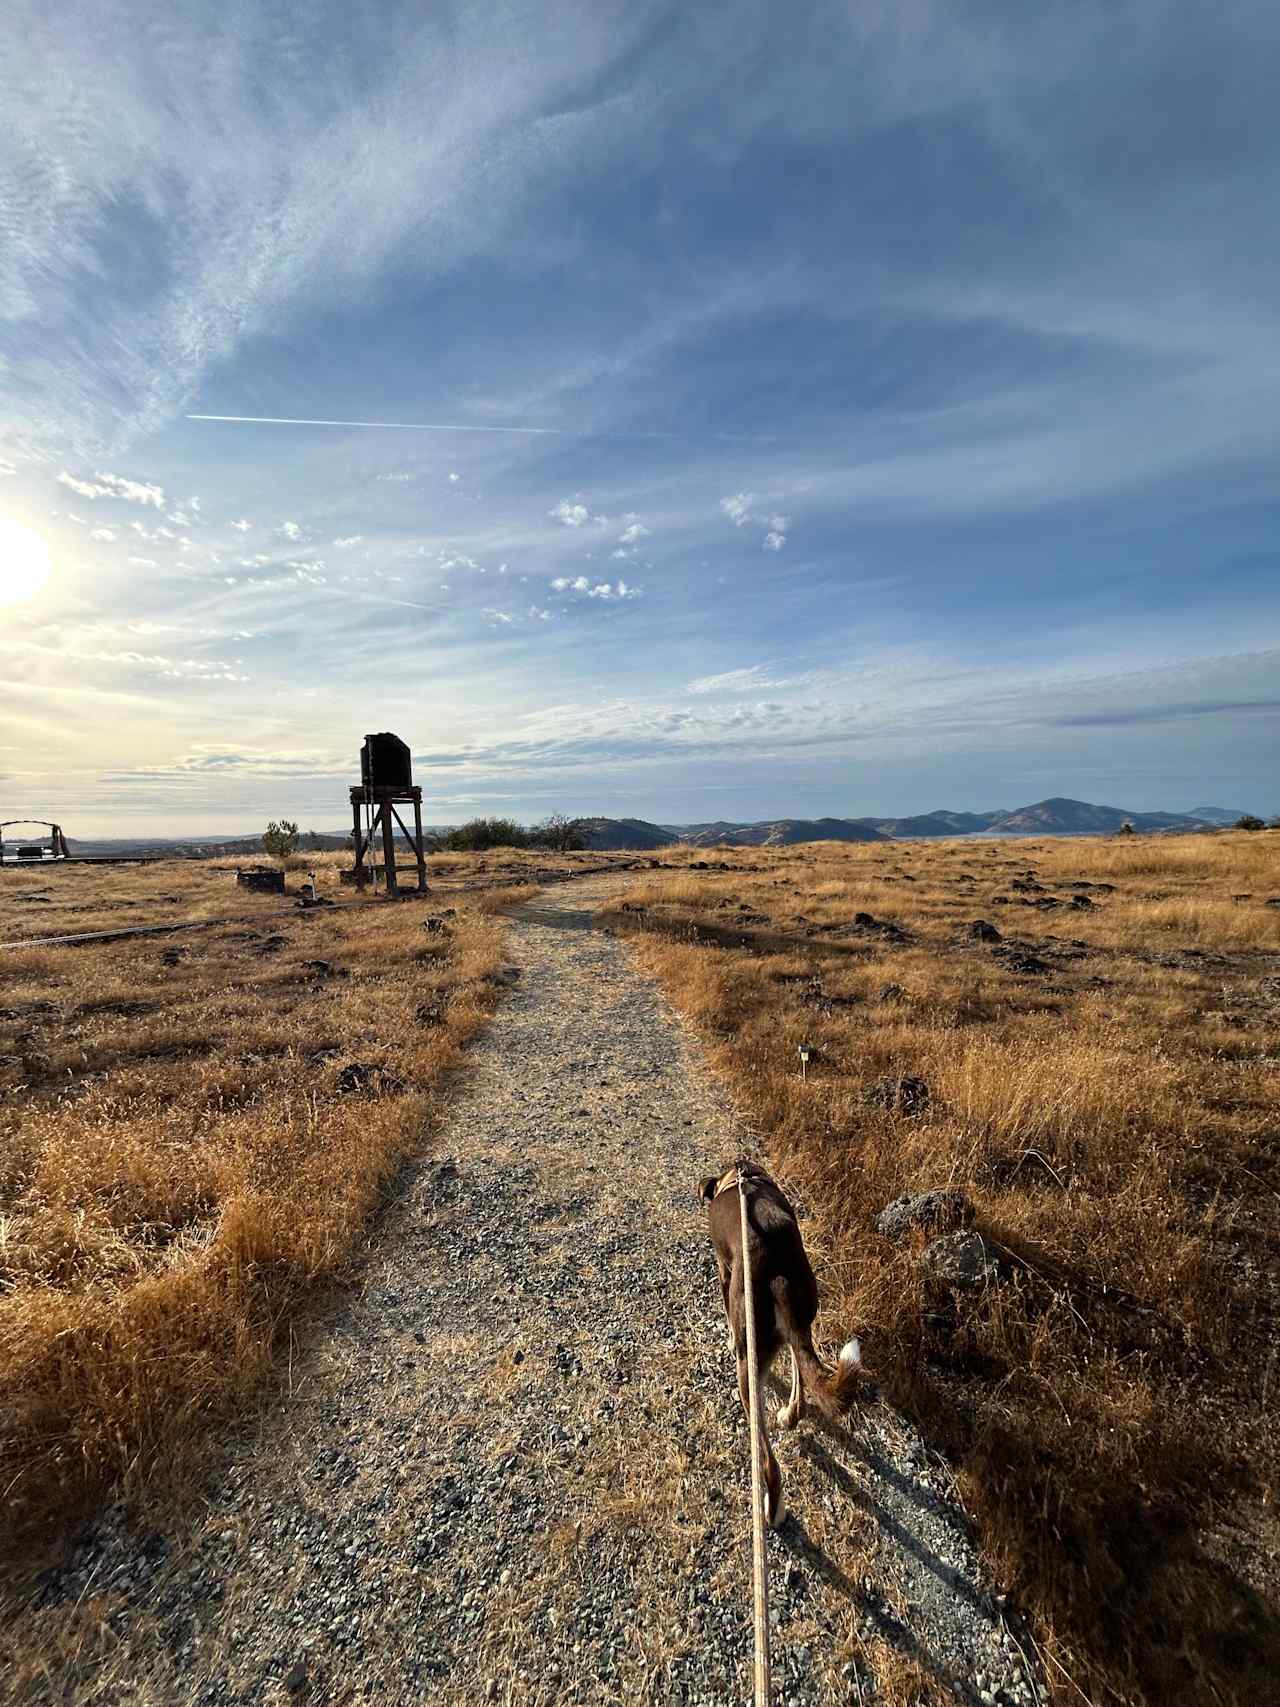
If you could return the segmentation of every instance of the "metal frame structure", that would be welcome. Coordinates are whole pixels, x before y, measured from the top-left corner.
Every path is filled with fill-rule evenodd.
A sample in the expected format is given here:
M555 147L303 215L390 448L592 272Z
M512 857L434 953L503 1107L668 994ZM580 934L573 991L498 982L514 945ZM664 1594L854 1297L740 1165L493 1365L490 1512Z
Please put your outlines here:
M397 825L414 852L417 871L417 894L428 893L426 858L422 827L421 788L411 785L407 747L391 736L404 751L404 781L388 785L380 780L372 757L374 741L385 741L387 737L366 736L362 759L362 784L350 789L353 824L354 864L349 880L360 888L376 880L377 863L366 863L376 835L381 829L383 871L386 896L393 897L400 895L395 850L395 829ZM411 833L396 806L412 804L414 828Z
M36 820L11 820L0 822L0 863L21 864L21 860L15 857L6 862L4 858L4 831L14 825L42 826L51 833L40 840L50 842L52 847L51 859L56 860L64 860L70 857L67 843L61 827L52 821ZM46 861L42 852L42 863ZM35 864L34 858L30 863Z

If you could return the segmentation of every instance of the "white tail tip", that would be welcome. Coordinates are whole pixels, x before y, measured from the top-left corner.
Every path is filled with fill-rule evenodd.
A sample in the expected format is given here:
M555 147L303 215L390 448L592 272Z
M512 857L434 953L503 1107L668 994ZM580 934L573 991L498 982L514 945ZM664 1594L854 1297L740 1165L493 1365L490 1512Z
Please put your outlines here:
M838 1361L842 1367L855 1367L860 1366L862 1361L860 1341L856 1338L851 1338L840 1350Z

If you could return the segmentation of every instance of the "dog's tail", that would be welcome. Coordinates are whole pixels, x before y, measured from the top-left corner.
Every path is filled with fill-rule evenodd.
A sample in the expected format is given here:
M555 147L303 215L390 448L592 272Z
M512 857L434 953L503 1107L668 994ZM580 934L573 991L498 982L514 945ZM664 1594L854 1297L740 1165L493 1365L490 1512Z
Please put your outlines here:
M789 1319L784 1316L782 1323L784 1336L795 1352L800 1365L806 1396L827 1419L834 1422L839 1421L851 1408L864 1375L859 1339L851 1338L840 1350L835 1371L828 1371L815 1353L809 1335L795 1330Z

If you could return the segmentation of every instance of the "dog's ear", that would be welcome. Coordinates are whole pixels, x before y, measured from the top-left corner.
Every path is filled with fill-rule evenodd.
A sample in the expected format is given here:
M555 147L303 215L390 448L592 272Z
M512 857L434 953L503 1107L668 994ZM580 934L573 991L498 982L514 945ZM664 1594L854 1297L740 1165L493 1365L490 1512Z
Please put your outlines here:
M709 1204L714 1197L718 1178L714 1176L706 1176L699 1183L699 1196L701 1201Z

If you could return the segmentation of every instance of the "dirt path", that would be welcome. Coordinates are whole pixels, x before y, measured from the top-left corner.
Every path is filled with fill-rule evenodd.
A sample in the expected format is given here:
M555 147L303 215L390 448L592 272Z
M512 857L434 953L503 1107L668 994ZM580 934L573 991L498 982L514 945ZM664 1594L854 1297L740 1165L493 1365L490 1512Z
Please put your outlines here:
M750 1141L652 984L636 970L623 943L592 930L589 910L620 881L595 877L545 896L511 925L512 995L473 1054L473 1071L433 1149L385 1220L358 1292L331 1315L295 1367L291 1398L238 1439L198 1518L163 1534L111 1512L6 1620L20 1650L45 1654L50 1669L16 1685L23 1701L203 1704L295 1702L726 1703L749 1692L750 1566L745 1435L695 1183ZM870 1700L900 1655L966 1703L1040 1699L935 1464L899 1420L874 1403L841 1435L805 1428L779 1442L792 1516L771 1544L777 1700L791 1704ZM827 1323L828 1341L852 1324Z

